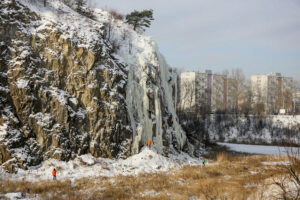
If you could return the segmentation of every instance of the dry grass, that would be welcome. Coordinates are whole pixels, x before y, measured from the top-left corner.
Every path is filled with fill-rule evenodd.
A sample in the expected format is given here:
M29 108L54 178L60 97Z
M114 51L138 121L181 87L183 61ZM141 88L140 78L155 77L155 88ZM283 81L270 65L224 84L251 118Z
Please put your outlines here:
M80 193L76 193L72 189L70 180L58 181L44 181L36 183L32 183L27 181L14 181L0 180L0 185L1 191L0 193L19 192L20 192L29 196L32 196L36 194L39 194L40 198L45 199L59 199L57 200L64 199L78 199L78 197L82 197Z
M219 152L216 157L216 160L220 163L228 162L229 160L228 156L226 152Z
M252 198L253 199L264 199L263 194L266 181L272 177L276 177L284 172L278 169L278 166L268 165L263 165L262 161L282 161L285 157L267 156L245 156L231 157L224 153L220 153L215 157L218 162L205 167L199 166L185 166L178 170L166 173L150 174L142 174L138 176L121 176L110 178L103 177L94 179L84 178L74 181L73 186L69 180L63 181L55 181L35 183L21 182L0 181L1 189L2 193L11 192L20 192L32 195L39 194L42 199L146 199L158 199L162 200L167 199L187 199L191 197L196 197L202 199L223 199L240 200Z

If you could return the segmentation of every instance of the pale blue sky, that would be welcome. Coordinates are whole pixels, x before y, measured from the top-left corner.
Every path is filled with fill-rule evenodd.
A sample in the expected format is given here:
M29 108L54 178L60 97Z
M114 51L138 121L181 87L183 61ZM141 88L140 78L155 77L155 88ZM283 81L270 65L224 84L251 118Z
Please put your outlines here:
M96 7L105 8L114 8L124 14L128 13L134 10L150 9L154 10L154 20L151 27L145 34L152 36L157 42L161 51L165 56L168 62L171 66L184 68L185 71L211 69L215 72L221 72L226 69L237 68L242 68L246 75L274 72L280 72L284 75L300 79L300 0L150 0L93 0Z

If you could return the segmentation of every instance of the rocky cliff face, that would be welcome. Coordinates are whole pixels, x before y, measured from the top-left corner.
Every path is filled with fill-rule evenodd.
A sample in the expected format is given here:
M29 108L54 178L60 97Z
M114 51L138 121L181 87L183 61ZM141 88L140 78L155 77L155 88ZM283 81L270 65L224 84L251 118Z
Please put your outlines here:
M59 1L50 1L49 5L41 11L38 2L32 5L29 1L16 1L6 0L0 2L0 143L0 164L10 171L14 171L16 167L27 168L49 158L54 158L67 161L78 155L89 153L97 157L124 157L138 152L148 139L153 140L154 146L159 152L166 154L174 149L180 150L187 146L185 135L178 123L175 111L174 97L176 84L167 81L171 75L168 66L151 39L137 34L122 22L112 22L115 29L114 42L118 39L121 46L118 52L114 52L109 40L105 39L105 21L108 14L103 11L95 10L96 17L92 20L80 15ZM125 31L130 34L130 38L121 38ZM129 54L127 48L131 48Z

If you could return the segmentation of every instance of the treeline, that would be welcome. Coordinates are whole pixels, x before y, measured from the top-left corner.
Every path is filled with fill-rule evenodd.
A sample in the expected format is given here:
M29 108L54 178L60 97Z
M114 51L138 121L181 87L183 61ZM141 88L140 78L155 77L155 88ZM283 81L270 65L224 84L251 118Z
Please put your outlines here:
M206 128L209 136L209 140L213 142L222 142L237 143L267 145L277 145L282 146L287 145L300 146L300 137L299 133L300 129L300 125L296 121L297 119L290 116L248 116L224 115L210 115L209 119L206 120ZM294 120L294 124L290 122ZM286 123L287 120L290 123Z

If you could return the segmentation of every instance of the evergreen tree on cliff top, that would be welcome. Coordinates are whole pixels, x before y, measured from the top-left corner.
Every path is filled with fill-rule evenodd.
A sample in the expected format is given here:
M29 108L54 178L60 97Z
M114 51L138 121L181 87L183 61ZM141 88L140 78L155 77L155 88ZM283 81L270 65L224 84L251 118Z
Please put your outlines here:
M137 28L141 28L144 32L145 29L142 27L146 27L146 28L150 27L152 19L153 21L153 10L144 10L140 12L135 10L134 11L127 15L126 16L126 22L129 24L133 25L133 29L136 30Z

